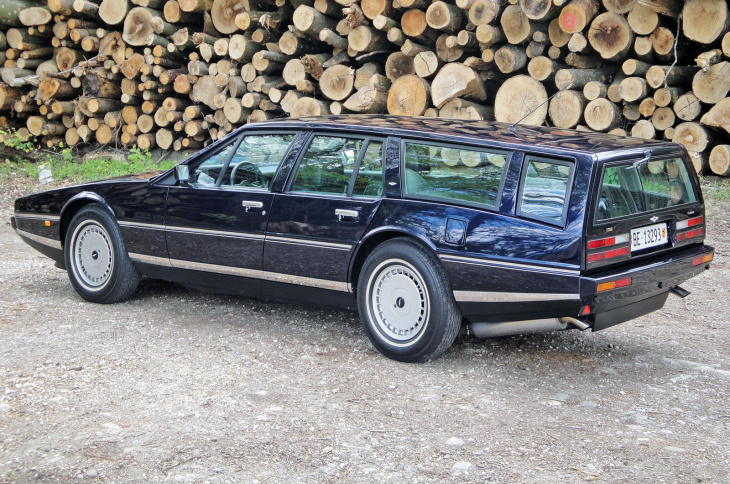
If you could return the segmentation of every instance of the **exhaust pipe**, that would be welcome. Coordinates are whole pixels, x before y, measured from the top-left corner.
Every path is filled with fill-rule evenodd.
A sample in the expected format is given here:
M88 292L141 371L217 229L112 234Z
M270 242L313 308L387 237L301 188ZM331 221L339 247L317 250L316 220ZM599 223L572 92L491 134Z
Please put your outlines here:
M690 291L686 290L678 285L671 288L670 291L674 294L681 298L685 298L691 294Z
M477 338L492 338L519 334L558 331L567 329L571 325L582 331L589 329L590 325L575 318L567 317L565 318L560 318L520 321L496 323L475 323L471 324L471 330Z
M569 324L556 318L552 319L548 319L508 322L496 323L473 323L471 326L472 331L477 338L490 338L521 334L565 330Z
M591 326L587 323L578 319L570 317L563 317L565 318L561 318L561 320L570 324L571 324L581 331L584 331L590 328Z

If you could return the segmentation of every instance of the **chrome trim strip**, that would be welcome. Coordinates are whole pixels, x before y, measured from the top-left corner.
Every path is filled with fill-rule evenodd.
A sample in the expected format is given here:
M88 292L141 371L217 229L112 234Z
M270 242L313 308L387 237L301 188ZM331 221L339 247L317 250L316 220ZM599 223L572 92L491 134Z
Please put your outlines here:
M139 222L122 221L118 221L119 226L124 227L128 227L148 229L157 230L164 230L165 226L164 225Z
M171 267L170 260L166 257L160 257L143 254L129 253L129 256L132 261L142 263L157 265L161 265L167 267Z
M21 236L34 241L41 244L51 247L55 249L61 250L62 248L60 241L30 233L20 229L16 229L16 233Z
M167 231L179 233L198 234L226 237L260 240L264 239L264 234L255 234L236 232L221 231L208 229L203 229L173 226L166 226Z
M318 279L287 274L276 273L253 269L242 268L181 260L171 259L170 262L171 267L185 269L247 277L285 283L314 287L344 292L350 292L350 285L345 282Z
M16 212L13 214L16 218L35 219L56 221L60 220L60 216L54 215L47 215L37 214L22 212Z
M462 291L454 291L454 297L457 302L481 302L488 303L503 302L560 301L580 300L579 294L540 293L524 293L502 292L463 291Z
M477 265L481 265L512 268L517 270L549 272L566 275L579 275L581 271L575 270L563 269L536 265L507 262L492 260L486 260L449 255L439 255L440 259L444 261Z
M308 240L304 240L296 238L289 238L278 236L266 236L266 241L268 241L287 244L298 245L327 248L338 250L345 250L349 251L353 246L349 244L341 244Z

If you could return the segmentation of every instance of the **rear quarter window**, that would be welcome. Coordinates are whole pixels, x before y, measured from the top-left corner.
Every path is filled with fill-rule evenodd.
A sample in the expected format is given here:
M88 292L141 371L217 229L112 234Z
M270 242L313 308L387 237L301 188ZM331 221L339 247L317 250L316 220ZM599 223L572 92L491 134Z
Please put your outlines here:
M565 223L568 199L572 182L574 167L574 163L565 161L532 156L527 156L523 165L522 176L517 211L519 216L561 226Z
M461 204L492 208L496 207L501 185L512 152L499 150L479 149L454 145L440 145L405 141L404 153L403 176L405 195L415 198L456 201Z

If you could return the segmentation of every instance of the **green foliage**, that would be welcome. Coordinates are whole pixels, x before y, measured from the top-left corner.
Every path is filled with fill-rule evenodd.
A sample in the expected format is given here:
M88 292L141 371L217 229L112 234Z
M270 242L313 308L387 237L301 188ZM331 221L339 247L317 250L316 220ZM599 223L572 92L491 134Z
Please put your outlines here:
M174 166L175 162L155 162L148 151L133 147L128 154L127 159L106 157L92 158L83 161L78 159L76 154L70 147L62 146L56 151L44 153L34 161L23 158L6 159L0 163L0 179L29 183L37 182L39 171L45 168L51 171L55 184L66 185L72 183L80 183L118 176L162 170L166 170ZM23 142L11 138L14 147Z
M34 139L30 136L23 136L13 129L6 130L0 130L0 138L5 146L21 151L25 153L29 153L34 150Z

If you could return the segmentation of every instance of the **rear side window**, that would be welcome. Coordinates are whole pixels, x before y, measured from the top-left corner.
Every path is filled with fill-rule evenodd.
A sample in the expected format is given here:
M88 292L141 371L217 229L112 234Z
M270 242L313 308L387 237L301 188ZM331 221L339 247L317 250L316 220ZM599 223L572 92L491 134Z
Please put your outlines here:
M636 214L697 201L696 195L685 164L681 157L664 160L644 161L635 165L634 163L609 166L604 170L596 215L597 221Z
M522 172L522 180L518 205L518 215L537 220L558 225L564 225L567 203L573 172L573 163L569 162L528 156Z
M479 150L454 146L439 146L421 143L405 142L404 176L405 194L418 198L451 200L495 208L504 173L511 153L506 151L488 150Z

